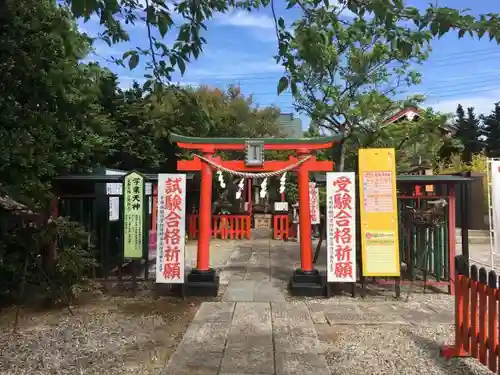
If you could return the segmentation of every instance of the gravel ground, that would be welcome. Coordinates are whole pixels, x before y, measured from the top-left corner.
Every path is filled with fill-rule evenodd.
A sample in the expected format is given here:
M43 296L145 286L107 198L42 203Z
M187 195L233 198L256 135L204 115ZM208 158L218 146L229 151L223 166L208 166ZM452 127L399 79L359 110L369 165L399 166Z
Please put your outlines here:
M12 331L13 312L2 313L0 320L0 373L5 375L38 374L100 374L104 375L125 374L152 374L164 367L183 335L187 326L196 312L201 301L192 300L164 299L155 300L145 297L107 297L73 309L74 315L69 314L68 310L44 312L24 311L17 334Z
M453 335L453 325L396 326L392 324L381 324L377 325L328 326L318 329L319 337L325 348L325 356L332 375L362 374L371 375L394 375L398 374L411 375L424 374L441 375L463 375L470 374L481 375L491 374L487 368L474 359L455 359L447 361L439 356L439 350L442 343L451 342Z
M101 375L130 374L156 374L164 367L183 335L187 326L197 310L201 300L182 301L172 298L156 300L149 296L129 297L102 297L92 303L76 307L72 317L67 310L47 312L24 312L18 335L12 333L13 314L8 312L0 314L0 374L10 375L33 374L97 374ZM301 300L309 306L314 324L325 351L325 355L332 375L364 374L369 375L464 374L482 375L491 373L474 359L457 359L446 361L438 356L441 344L453 342L453 297L443 294L423 293L417 286L408 303L393 300L393 287L380 288L372 286L366 300L335 295L332 299L286 298L291 302ZM296 265L298 258L298 245L271 241L270 262L274 277L281 277L281 268L286 269L286 279ZM247 251L235 252L236 242L212 243L211 266L219 268L231 258L240 256ZM415 321L412 314L416 311L433 312L438 319L425 320L419 315ZM189 244L186 263L194 264L196 246ZM354 320L348 323L335 321L335 317L354 315ZM395 306L398 320L383 310L389 306ZM322 253L318 265L324 264ZM256 242L249 249L261 245ZM221 285L221 293L227 285ZM406 288L402 287L402 298ZM222 284L229 282L223 278Z
M334 300L307 300L319 338L325 350L325 356L332 375L364 374L369 375L415 375L424 373L431 375L486 375L492 373L475 359L469 358L446 360L439 355L440 349L444 344L452 344L454 340L453 307L455 303L452 296L441 294L414 294L409 302L384 301L377 299L356 300L346 297L341 297ZM347 319L344 321L334 321L335 316ZM333 318L328 314L333 311Z
M358 284L356 299L350 297L351 288L346 288L344 292L329 299L286 297L289 302L305 301L309 308L319 338L325 351L325 356L332 375L415 375L419 374L440 375L486 375L492 373L475 359L469 358L446 360L440 357L439 350L445 344L452 344L454 340L454 297L447 294L447 288L427 288L424 294L423 283L415 281L409 302L405 302L409 286L401 285L401 300L395 301L394 285L376 285L367 280L367 295L364 300L360 298L360 289ZM281 264L285 259L286 267L292 270L298 260L298 245L291 243L279 244L273 241L272 251L279 251ZM323 247L316 267L323 272L326 261L326 251ZM340 318L337 322L326 318L330 315Z
M121 284L110 282L103 288L107 291L105 296L93 296L87 301L78 306L72 308L73 316L67 309L47 311L25 310L21 312L21 319L17 333L13 333L14 310L3 310L0 314L0 374L5 375L71 374L100 375L128 374L141 375L157 374L166 364L203 300L191 298L185 301L175 298L154 299L152 295L153 283L139 283L135 298L122 295L130 292L130 283ZM211 245L211 267L218 268L225 264L233 252L235 241L213 241ZM196 257L196 242L190 242L186 248L186 264L194 266ZM227 285L221 285L222 294Z

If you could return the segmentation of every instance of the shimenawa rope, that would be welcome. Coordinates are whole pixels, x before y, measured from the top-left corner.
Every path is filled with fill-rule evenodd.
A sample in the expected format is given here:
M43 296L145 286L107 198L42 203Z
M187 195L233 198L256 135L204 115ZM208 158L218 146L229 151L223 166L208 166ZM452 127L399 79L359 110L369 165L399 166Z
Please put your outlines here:
M235 171L224 167L198 154L193 154L200 159L204 161L215 169L234 175L241 177L252 178L266 178L280 175L285 172L287 172L296 168L308 160L313 156L309 155L299 160L295 163L282 169L277 171L269 172L256 173Z

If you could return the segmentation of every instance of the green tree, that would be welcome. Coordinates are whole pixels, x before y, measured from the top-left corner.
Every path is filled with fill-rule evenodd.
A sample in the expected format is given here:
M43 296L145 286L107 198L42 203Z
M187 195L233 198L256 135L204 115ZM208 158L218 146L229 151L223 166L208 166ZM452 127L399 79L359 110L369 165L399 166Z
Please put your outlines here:
M487 116L482 117L484 128L483 133L486 138L485 142L486 156L496 158L500 157L500 103L496 103L493 111Z
M466 117L463 108L460 104L457 109L457 117L455 125L457 130L455 136L463 146L462 155L462 160L466 163L471 163L473 155L478 153L482 150L482 145L480 139L481 132L479 119L474 115L474 108L468 108Z
M379 147L396 148L396 153L397 167L399 172L406 172L419 165L427 165L432 168L436 167L439 159L439 152L444 140L444 126L447 120L446 116L436 112L431 109L421 112L418 120L414 121L405 120L387 124L380 127L376 134L372 132L368 133L360 141L363 147ZM354 160L357 153L357 149L353 149L349 143L349 154Z
M100 92L99 81L106 74L98 66L78 63L90 49L89 41L78 32L71 14L51 1L6 0L0 3L0 69L2 76L0 83L0 206L0 219L4 225L0 237L0 297L19 297L26 284L33 286L36 292L47 293L52 301L62 298L69 300L93 263L88 241L89 235L77 224L61 218L45 220L45 205L50 196L52 178L59 174L87 171L98 165L107 151L108 135L114 124L97 100ZM36 216L36 226L27 225L19 219L29 220ZM22 200L30 206L21 204L15 200ZM58 239L54 248L54 238Z
M0 13L0 70L2 74L0 85L0 171L3 187L16 196L24 196L41 203L47 196L50 186L50 179L57 174L86 170L97 163L105 141L99 134L99 130L109 125L95 99L98 89L92 75L93 67L79 64L79 59L85 56L89 47L88 40L79 34L71 16L66 10L57 6L54 1L42 0L34 2L9 0L3 3Z
M282 17L277 20L277 32L280 45L277 60L286 68L286 75L279 80L278 93L289 87L296 98L296 108L306 113L314 120L320 121L329 130L343 136L344 141L366 132L377 134L379 126L366 126L365 115L372 117L374 113L380 113L380 106L385 101L383 96L395 94L401 85L412 85L420 82L420 74L413 67L425 61L429 55L431 42L434 37L439 37L453 29L458 30L460 38L466 32L484 34L483 28L469 15L465 15L454 9L430 7L422 13L416 8L406 6L404 1L375 0L370 2L346 1L334 6L325 6L325 2L311 1L298 2L304 16L288 27ZM338 169L343 170L346 148L341 144ZM341 15L346 9L355 15L349 20ZM498 32L492 28L492 37ZM491 22L496 23L496 18Z

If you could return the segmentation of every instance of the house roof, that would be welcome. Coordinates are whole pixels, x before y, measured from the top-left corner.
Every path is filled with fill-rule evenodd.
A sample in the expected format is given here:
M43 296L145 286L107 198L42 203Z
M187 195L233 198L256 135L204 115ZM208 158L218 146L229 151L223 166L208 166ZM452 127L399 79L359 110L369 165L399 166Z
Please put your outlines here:
M397 121L408 114L408 113L412 113L412 112L418 115L424 111L422 109L415 106L407 106L409 107L395 109L392 114L393 115L389 116L385 121L384 119L384 124L389 124Z
M106 183L122 183L125 176L121 175L92 174L94 175L68 175L58 176L54 178L54 181L59 182L83 182ZM158 180L158 174L143 174L146 182L153 182ZM193 179L194 173L187 173L186 176L187 180Z
M406 175L398 174L396 178L397 183L406 184L443 184L450 183L455 184L464 183L468 183L474 180L473 178L453 175ZM320 172L313 173L314 178L317 183L326 183L326 173ZM360 178L357 174L355 178Z
M405 116L409 113L413 112L414 113L418 116L424 111L423 109L415 106L409 106L404 108L400 108L394 111L392 115L387 118L387 119L382 123L387 124L393 123L399 120ZM449 132L454 132L458 129L454 125L450 123L446 123L445 125L440 127L443 130Z

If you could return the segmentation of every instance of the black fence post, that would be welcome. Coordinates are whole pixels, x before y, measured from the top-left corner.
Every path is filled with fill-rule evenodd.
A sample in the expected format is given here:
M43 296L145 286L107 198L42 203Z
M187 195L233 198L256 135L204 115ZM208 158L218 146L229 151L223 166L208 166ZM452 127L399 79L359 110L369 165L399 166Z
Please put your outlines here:
M471 183L465 183L461 185L460 204L460 217L461 235L461 239L462 255L469 261L469 238L470 216L471 198ZM467 177L471 177L471 172L466 172L461 175Z

